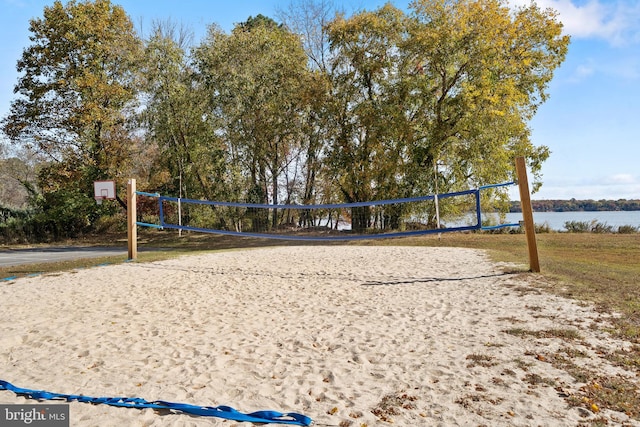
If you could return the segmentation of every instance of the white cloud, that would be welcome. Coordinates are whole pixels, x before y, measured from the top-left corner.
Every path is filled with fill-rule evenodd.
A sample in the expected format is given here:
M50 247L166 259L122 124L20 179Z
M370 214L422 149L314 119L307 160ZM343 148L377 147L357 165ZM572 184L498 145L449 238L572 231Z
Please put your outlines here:
M593 177L589 178L571 177L565 177L561 179L543 179L543 185L541 189L538 193L532 195L532 199L591 199L598 200L605 199L609 200L628 199L640 199L640 177L625 173L621 173L605 177L599 178ZM520 197L514 194L512 197Z
M606 178L604 183L615 185L635 185L640 183L632 174L621 173L623 174L616 174Z
M599 75L617 80L630 81L640 80L640 52L635 57L633 49L619 49L614 51L620 55L611 55L605 60L600 59L598 62L593 58L583 58L581 62L568 70L567 81L574 84L583 82L594 76Z
M640 199L640 176L629 173L621 173L604 176L594 176L584 177L576 175L554 176L556 177L543 175L543 184L539 191L531 196L534 199L545 199L549 200L556 199L566 200L574 198L577 199L609 200L628 199ZM509 189L509 194L512 200L519 200L519 194L516 187Z
M532 199L539 199L554 200L552 199L567 200L571 199L614 200L624 199L631 200L640 199L640 185L620 187L622 186L607 186L603 185L589 186L561 186L554 187L543 185L541 189L538 193L532 194ZM514 200L519 200L519 195L515 193L510 197Z
M582 64L578 65L569 78L569 81L573 83L577 83L581 82L589 77L595 73L595 69L592 63L587 64Z
M560 20L563 24L566 33L576 38L597 38L604 39L614 45L622 45L640 42L640 3L636 0L588 0L581 4L577 4L576 0L537 0L536 4L542 8L551 8L558 11ZM526 6L531 4L531 0L508 0L513 6Z

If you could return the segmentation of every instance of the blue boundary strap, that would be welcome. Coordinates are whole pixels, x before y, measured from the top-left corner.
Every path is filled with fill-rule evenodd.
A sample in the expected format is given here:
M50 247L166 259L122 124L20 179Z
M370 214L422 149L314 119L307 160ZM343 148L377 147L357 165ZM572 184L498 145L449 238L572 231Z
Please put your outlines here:
M7 390L30 399L45 400L58 400L75 401L94 404L104 404L119 407L142 409L150 408L155 409L162 409L179 412L191 415L222 418L235 421L268 424L280 424L306 426L310 426L312 422L311 418L301 414L293 413L282 413L274 411L259 411L246 414L227 406L200 406L162 401L149 402L140 398L114 397L101 397L97 398L81 395L73 395L53 393L45 391L20 388L0 379L0 390Z

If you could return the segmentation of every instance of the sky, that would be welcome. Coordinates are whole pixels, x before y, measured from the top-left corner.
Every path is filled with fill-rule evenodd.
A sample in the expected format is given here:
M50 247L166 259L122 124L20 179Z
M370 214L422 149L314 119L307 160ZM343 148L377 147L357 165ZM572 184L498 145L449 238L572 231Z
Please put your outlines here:
M535 199L640 199L640 0L536 0L539 7L556 9L567 34L571 36L571 44L565 61L556 73L548 89L550 97L530 123L533 145L547 145L552 154L542 167L542 188L531 197ZM209 25L215 23L228 32L238 23L258 14L276 18L277 9L286 9L292 0L115 0L111 2L122 6L142 34L155 21L169 20L193 30L196 44L203 38ZM53 0L0 0L0 117L7 116L14 96L13 89L18 79L16 64L24 48L29 45L29 19L42 17L44 7L53 4ZM333 0L334 4L348 13L360 10L373 10L385 4L386 0ZM393 5L406 10L410 0L392 0ZM508 0L514 5L527 5L531 0ZM520 198L514 188L512 199Z

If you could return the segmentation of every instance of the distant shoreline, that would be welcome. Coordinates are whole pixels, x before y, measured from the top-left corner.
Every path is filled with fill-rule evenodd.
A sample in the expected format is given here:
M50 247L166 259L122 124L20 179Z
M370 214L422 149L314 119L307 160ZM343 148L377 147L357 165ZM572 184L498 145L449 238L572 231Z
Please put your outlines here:
M624 199L616 200L581 200L571 199L569 200L532 200L532 207L534 212L577 212L584 211L588 212L609 211L640 211L640 199L634 199L628 200ZM521 212L520 201L511 201L509 212Z

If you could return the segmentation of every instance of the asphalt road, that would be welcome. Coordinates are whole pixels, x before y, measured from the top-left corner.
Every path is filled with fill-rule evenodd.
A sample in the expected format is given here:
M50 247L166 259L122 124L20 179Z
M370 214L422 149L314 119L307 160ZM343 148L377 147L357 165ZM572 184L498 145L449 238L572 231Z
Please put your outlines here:
M39 263L46 263L87 258L92 258L127 254L127 248L111 247L75 247L70 246L66 247L29 248L21 249L0 250L0 267Z

